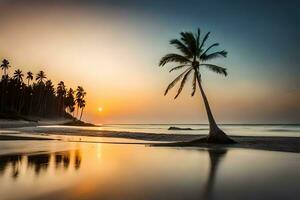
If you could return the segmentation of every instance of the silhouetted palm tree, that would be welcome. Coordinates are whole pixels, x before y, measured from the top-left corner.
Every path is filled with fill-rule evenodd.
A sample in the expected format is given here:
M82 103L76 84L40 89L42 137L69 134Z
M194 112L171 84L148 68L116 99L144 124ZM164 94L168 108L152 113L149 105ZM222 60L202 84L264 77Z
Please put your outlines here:
M86 105L86 101L83 99L81 99L79 103L79 107L81 108L80 121L82 118L83 112L83 108L84 109Z
M15 70L13 78L19 83L21 83L23 81L23 77L24 75L20 69L16 69L18 70Z
M181 36L180 40L176 39L171 40L170 44L176 47L180 52L180 54L174 53L168 54L161 58L158 66L163 66L169 63L178 63L178 66L173 67L170 72L181 69L184 69L184 71L170 83L165 92L165 96L169 90L175 86L177 82L181 81L179 88L175 97L175 100L181 92L187 81L189 76L193 76L192 86L193 90L191 95L194 96L198 84L205 106L209 122L210 132L209 130L209 135L207 138L207 142L218 143L233 143L234 141L229 138L218 126L213 116L206 96L203 89L202 84L202 80L201 76L200 69L205 68L222 75L227 76L227 72L225 68L218 66L214 64L207 63L207 62L216 58L228 56L225 50L211 52L212 48L219 46L219 44L215 43L205 48L205 44L211 32L206 33L204 37L200 39L200 29L198 29L197 33L193 34L192 32L181 32Z
M7 59L3 59L2 61L1 68L2 69L4 73L3 76L6 77L7 77L8 74L7 73L8 68L12 66L8 65L10 64L8 60Z
M39 84L44 83L44 79L45 81L46 79L47 78L45 73L43 72L45 71L40 71L36 76L36 82L37 80Z
M28 87L30 82L31 81L33 80L33 73L29 71L28 73L27 71L27 75L26 78L28 82Z
M86 94L86 93L83 88L82 86L78 86L76 90L76 98L77 108L77 112L76 116L78 116L78 112L80 107L80 103L81 104L83 103L81 102L84 98Z
M58 109L59 113L63 114L63 113L65 109L64 103L66 94L66 89L65 85L63 81L60 81L58 84L58 86L56 91L58 99Z
M73 116L74 117L75 106L76 102L75 104L74 90L71 88L70 88L67 93L67 95L65 101L65 105L69 111Z
M27 72L26 76L27 82L27 86L23 81L24 75L20 69L15 71L12 77L8 77L7 70L9 66L9 62L4 58L1 68L6 72L2 79L0 79L0 116L10 116L15 117L24 116L45 117L49 117L62 116L70 117L64 108L68 108L68 110L71 114L74 113L75 105L75 101L74 92L72 89L68 90L65 85L63 81L58 84L57 91L54 87L51 80L47 80L45 73L41 70L36 76L37 82L33 82L33 84L29 85L30 81L34 79L32 72ZM85 105L84 97L86 94L82 87L79 87L78 92L79 104L82 112ZM68 91L68 95L67 96L66 91Z

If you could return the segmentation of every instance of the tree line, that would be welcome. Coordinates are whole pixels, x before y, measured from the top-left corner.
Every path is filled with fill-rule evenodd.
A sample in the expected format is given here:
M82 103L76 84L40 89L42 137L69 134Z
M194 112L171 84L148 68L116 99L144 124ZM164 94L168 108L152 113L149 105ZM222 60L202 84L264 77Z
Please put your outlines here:
M86 93L82 86L78 86L76 90L70 88L68 89L63 81L58 82L56 88L50 79L48 79L44 71L40 71L34 75L30 70L25 75L20 69L16 69L10 77L7 70L12 67L7 59L2 59L1 68L3 72L0 82L0 113L5 116L6 115L31 116L36 117L76 117L81 120L86 103L85 99ZM75 115L75 109L76 111L76 116Z

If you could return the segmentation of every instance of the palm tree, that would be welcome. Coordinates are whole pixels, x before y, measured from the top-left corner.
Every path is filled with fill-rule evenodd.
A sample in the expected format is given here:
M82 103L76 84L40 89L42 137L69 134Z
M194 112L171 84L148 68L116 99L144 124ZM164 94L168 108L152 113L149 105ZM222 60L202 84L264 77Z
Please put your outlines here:
M39 94L38 99L38 109L39 115L42 111L42 98L44 91L44 79L45 81L47 77L46 76L45 72L43 71L39 71L36 75L36 81L38 81Z
M37 73L36 78L36 82L37 80L39 84L44 83L44 79L45 81L47 77L46 76L46 75L44 71L41 71Z
M67 93L65 101L65 105L68 109L71 115L72 114L74 118L75 104L74 90L71 88L70 88Z
M81 102L85 96L86 94L86 93L83 88L82 86L78 86L76 90L76 98L77 108L77 112L76 116L78 116L78 112L80 107Z
M58 84L57 90L56 91L58 99L58 110L60 114L63 114L65 107L64 103L66 94L66 89L65 85L63 81L60 81Z
M83 108L84 109L86 105L86 101L83 99L81 99L80 103L79 101L79 106L81 109L80 119L79 119L81 122L83 112Z
M29 71L28 73L27 71L27 75L26 78L28 82L28 87L30 82L31 81L33 80L33 73Z
M9 67L12 67L8 64L10 64L8 60L7 59L3 59L2 61L1 68L2 69L4 73L4 77L7 77L7 71Z
M218 126L214 118L209 105L208 100L203 89L202 84L202 79L200 71L203 68L209 69L213 72L226 76L227 76L227 72L225 68L218 66L214 64L207 63L207 62L216 58L228 56L225 50L211 52L212 48L219 46L219 43L215 43L205 48L205 44L211 32L206 33L204 37L200 39L200 29L198 29L196 34L191 33L193 32L180 32L181 38L179 39L174 39L170 41L170 44L176 47L180 52L180 54L174 53L168 54L161 58L158 66L163 66L169 63L178 63L178 65L172 68L170 72L181 69L185 70L171 82L167 88L164 95L166 95L171 88L172 88L181 80L179 88L175 97L175 99L179 96L188 79L189 76L193 76L192 85L192 91L191 96L194 96L197 88L197 83L199 88L203 99L207 114L210 128L208 137L205 140L205 142L214 143L234 143L234 141L227 136ZM204 140L200 139L199 142Z
M23 82L23 77L24 75L20 69L16 69L14 73L13 78L16 82L17 84L16 83L17 89L16 87L17 91L16 96L17 100L15 108L17 108L18 112L20 113L22 106L23 102L24 90L22 82Z
M15 70L13 78L19 83L21 83L23 81L23 77L24 75L20 69L16 69L18 70Z

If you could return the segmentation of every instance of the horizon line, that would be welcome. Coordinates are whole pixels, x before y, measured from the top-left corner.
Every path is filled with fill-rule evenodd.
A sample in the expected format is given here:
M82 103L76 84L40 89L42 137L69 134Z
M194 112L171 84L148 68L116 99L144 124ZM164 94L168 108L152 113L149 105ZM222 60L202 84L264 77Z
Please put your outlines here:
M102 123L96 123L96 125L210 125L207 123L106 123L100 124ZM299 126L300 124L300 123L219 123L219 125L294 125Z

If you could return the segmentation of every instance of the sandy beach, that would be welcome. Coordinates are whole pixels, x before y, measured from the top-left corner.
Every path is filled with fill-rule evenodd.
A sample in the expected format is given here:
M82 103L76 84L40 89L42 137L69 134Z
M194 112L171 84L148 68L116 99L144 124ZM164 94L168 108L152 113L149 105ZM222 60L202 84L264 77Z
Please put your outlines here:
M140 144L146 145L144 144L159 146L175 146L180 147L188 146L183 142L186 142L205 137L205 135L197 134L172 134L156 133L134 132L119 131L97 130L82 127L56 126L47 126L37 127L33 127L12 128L6 129L10 133L4 131L1 135L0 139L10 140L14 140L16 136L10 134L18 134L18 139L22 139L22 134L26 139L30 139L25 135L30 133L30 138L34 140L35 139L34 135L46 137L49 136L76 136L76 139L72 139L72 141L81 142L99 142L92 139L87 141L84 137L95 138L118 138L129 139L137 141L147 141ZM204 144L196 143L187 145L191 147L208 148L242 148L251 149L266 150L288 152L295 152L300 153L300 137L287 137L253 136L233 136L231 137L239 143L231 145L220 145ZM135 142L133 143L137 144L140 142ZM162 142L162 145L157 143Z

